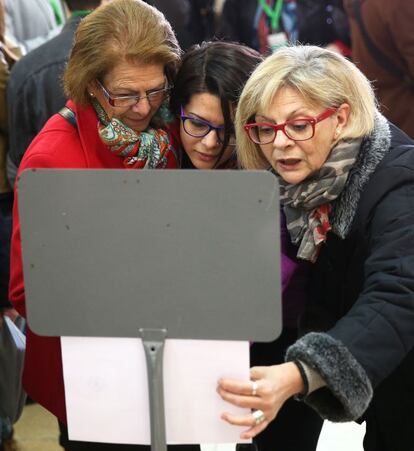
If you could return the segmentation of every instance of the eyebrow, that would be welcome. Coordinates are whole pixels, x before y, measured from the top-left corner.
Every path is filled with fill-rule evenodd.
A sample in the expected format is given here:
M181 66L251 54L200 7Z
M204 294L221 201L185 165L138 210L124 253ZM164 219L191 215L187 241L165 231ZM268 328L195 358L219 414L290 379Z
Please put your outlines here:
M296 110L295 110L290 113L289 113L287 121L290 117L303 114L303 116L310 116L310 113L308 113L302 112L304 108L300 108ZM268 117L262 114L259 113L255 115L257 116L255 117L259 116L265 120L266 121L272 123L278 123L273 119Z
M120 85L114 87L110 90L107 88L110 93L113 93L113 91L127 91L133 94L139 95L140 93L135 90L134 90L129 87ZM166 85L167 84L166 80L164 80L161 82L156 86L145 90L145 93L149 92L163 89Z
M224 123L221 125L217 125L217 124L210 121L203 117L198 115L198 114L191 112L189 112L185 114L188 118L190 116L200 120L216 127L224 127Z

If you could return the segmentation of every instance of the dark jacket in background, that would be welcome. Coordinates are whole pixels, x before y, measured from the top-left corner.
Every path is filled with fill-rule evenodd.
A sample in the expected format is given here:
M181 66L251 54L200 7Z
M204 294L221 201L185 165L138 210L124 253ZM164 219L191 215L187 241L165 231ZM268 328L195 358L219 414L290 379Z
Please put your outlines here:
M166 18L170 23L176 35L180 45L184 51L193 45L212 38L214 34L215 21L214 10L214 0L146 0L147 3L155 7L164 14Z
M217 37L230 41L240 42L257 50L259 50L259 46L254 27L254 21L258 3L257 0L225 0L221 16L219 21L218 28L216 33Z
M373 83L384 115L414 139L414 9L414 3L409 0L361 0L361 12L363 21L368 34L375 45L392 63L396 67L401 70L412 80L412 84L406 83L401 79L393 75L391 71L382 68L368 49L362 36L359 28L353 16L352 5L352 0L343 0L350 19L352 43L352 53L354 62Z
M16 63L11 72L7 92L7 97L9 112L9 145L8 162L9 180L14 181L15 173L24 153L32 140L38 133L49 118L63 107L66 101L64 94L62 77L73 43L74 35L81 18L72 16L67 22L59 35L27 54Z
M10 242L12 226L12 215L13 193L7 179L6 168L6 161L8 146L8 126L6 96L6 90L11 68L20 54L18 49L14 48L8 48L3 44L1 44L0 53L0 309L12 306L8 300L9 269L10 251ZM0 435L0 445L1 443L1 433Z
M187 29L187 42L183 44L183 49L188 49L191 45L210 40L214 37L215 33L216 21L214 7L214 0L191 0L191 5L190 18Z
M349 46L349 34L347 17L343 9L341 0L321 1L323 0L297 0L296 3L298 38L299 42L305 44L321 45L323 46L339 40ZM259 50L257 35L257 30L254 28L255 18L258 6L258 0L226 0L224 4L222 14L218 25L217 36L223 39L240 42L253 48Z
M347 46L351 46L349 24L347 16L342 4L342 0L297 0L298 38L299 43L325 46L336 41L340 41Z

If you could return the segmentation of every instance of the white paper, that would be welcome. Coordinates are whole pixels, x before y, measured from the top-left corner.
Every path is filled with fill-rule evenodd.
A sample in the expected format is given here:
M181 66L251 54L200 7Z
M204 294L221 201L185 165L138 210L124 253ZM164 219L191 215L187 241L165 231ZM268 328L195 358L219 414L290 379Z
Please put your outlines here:
M144 350L141 339L62 337L62 354L69 435L71 440L132 444L150 444L150 424L147 374ZM243 428L229 425L220 418L220 414L225 411L237 414L247 414L248 410L235 407L223 401L216 392L217 381L221 376L249 380L249 342L189 340L166 340L164 352L164 388L167 444L215 443L228 443L243 442L239 437Z

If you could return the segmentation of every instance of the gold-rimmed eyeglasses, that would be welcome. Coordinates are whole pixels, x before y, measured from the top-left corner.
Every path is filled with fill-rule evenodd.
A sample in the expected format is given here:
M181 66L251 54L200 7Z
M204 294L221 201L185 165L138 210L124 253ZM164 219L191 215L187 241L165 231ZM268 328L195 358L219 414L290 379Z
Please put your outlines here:
M163 101L172 87L169 85L166 79L165 86L161 89L156 89L147 91L146 95L142 96L136 95L125 95L115 96L111 95L99 79L96 80L96 81L106 99L111 106L117 108L124 108L131 107L137 104L140 100L147 99L151 105L159 103Z

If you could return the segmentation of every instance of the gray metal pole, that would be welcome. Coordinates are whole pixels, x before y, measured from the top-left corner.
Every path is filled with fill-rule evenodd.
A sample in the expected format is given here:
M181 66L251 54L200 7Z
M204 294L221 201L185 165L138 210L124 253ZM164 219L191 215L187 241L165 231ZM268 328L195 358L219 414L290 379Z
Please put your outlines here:
M147 365L148 383L150 407L151 443L151 451L167 451L166 435L165 416L163 376L163 360L165 340L167 332L167 329L139 329L145 351Z

